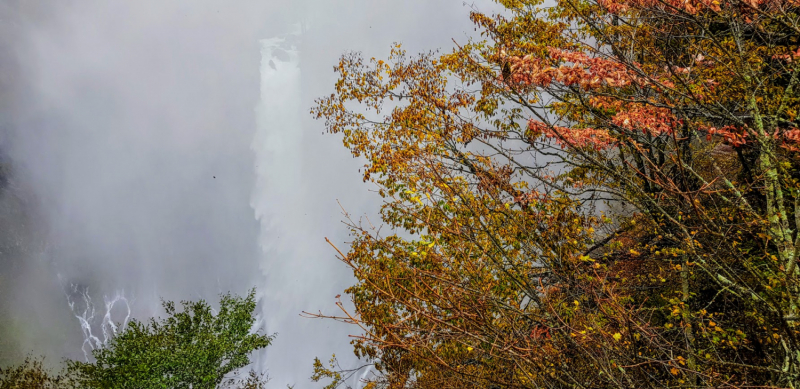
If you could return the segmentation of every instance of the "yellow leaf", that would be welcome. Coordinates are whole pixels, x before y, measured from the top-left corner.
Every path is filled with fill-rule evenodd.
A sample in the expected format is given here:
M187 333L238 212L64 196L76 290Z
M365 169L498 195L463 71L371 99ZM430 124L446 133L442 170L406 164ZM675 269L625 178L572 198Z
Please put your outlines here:
M616 341L620 341L622 337L623 336L619 333L615 333L613 336L613 337Z

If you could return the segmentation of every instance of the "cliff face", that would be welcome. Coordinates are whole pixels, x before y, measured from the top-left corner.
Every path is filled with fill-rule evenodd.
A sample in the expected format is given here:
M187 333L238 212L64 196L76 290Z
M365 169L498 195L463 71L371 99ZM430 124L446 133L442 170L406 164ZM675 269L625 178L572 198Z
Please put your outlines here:
M30 113L25 107L28 99L27 70L21 62L21 52L26 50L28 38L25 34L25 29L47 19L50 12L49 1L34 1L11 0L0 3L0 87L0 366L19 363L28 353L47 356L48 363L57 363L64 355L65 346L71 342L67 323L71 316L48 260L46 232L43 224L39 222L37 198L24 182L24 166L16 165L9 154L14 142L14 133L24 129L30 118Z
M27 223L27 217L23 200L10 190L8 181L9 177L8 165L4 165L0 170L2 186L0 190L0 365L7 365L18 360L21 356L20 334L23 328L18 312L12 307L14 302L18 297L15 291L15 281L25 265L24 256L31 234L23 228Z
M3 180L3 186L0 191L0 366L18 362L28 353L40 354L57 359L62 356L58 351L68 340L62 332L50 325L63 320L69 312L57 308L63 304L63 295L49 278L53 278L44 255L47 246L43 233L36 223L34 202L18 184L11 170L5 165Z
M22 336L23 328L18 310L13 307L17 296L15 282L25 266L24 256L33 234L28 230L29 220L24 200L18 193L12 180L13 169L7 154L9 137L16 118L14 111L20 71L17 60L15 43L19 37L19 32L21 21L19 10L20 4L10 1L0 4L0 45L0 365L6 365L19 361L23 354Z

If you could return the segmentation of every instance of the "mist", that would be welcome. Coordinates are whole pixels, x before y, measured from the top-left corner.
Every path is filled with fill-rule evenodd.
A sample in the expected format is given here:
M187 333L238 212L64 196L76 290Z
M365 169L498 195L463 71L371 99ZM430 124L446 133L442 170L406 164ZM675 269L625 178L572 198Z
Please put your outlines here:
M86 291L101 309L104 297L125 296L133 317L142 318L160 314L160 300L206 299L213 302L221 292L245 293L255 286L258 290L260 323L265 332L279 334L273 345L258 360L259 367L268 369L274 387L307 387L314 355L326 360L333 352L352 364L348 335L357 329L336 323L300 318L301 310L335 313L334 297L353 282L351 274L336 259L325 237L341 245L347 240L338 201L353 215L373 213L380 201L357 171L363 162L352 158L336 136L323 135L324 126L307 115L315 97L332 92L338 56L349 50L362 51L368 57L386 56L392 42L401 42L410 53L452 47L452 39L463 42L474 32L468 17L471 7L486 11L492 6L482 2L466 5L460 1L307 0L290 2L269 0L86 0L65 2L8 1L0 11L5 21L0 64L2 86L0 156L4 171L0 203L0 225L3 229L0 257L0 308L10 316L0 327L15 338L2 340L7 359L29 352L54 358L83 358L81 324L69 304L72 289ZM114 317L126 316L124 308L114 307Z

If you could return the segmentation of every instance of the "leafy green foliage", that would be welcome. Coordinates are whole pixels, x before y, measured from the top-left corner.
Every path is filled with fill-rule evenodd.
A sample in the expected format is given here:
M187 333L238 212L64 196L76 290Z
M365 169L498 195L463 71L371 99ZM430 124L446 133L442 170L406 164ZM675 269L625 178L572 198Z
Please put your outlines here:
M215 313L210 305L202 300L195 302L182 302L183 310L179 312L173 302L164 302L163 306L169 316L165 319L152 319L148 322L132 321L120 335L113 339L108 347L92 352L97 362L91 363L72 361L68 363L70 372L74 374L80 388L214 388L224 383L226 375L250 364L249 355L254 351L264 348L270 344L274 337L251 332L255 319L253 315L256 306L254 290L244 298L227 294L222 296L219 311ZM257 388L260 377L251 375L248 387Z

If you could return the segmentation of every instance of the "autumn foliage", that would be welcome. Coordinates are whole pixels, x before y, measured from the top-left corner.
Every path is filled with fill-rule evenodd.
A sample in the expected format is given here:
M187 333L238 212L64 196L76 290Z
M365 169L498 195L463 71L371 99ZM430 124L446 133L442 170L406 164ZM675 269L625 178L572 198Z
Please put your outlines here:
M504 0L505 11L497 15L471 14L484 39L462 43L450 54L431 53L410 57L398 45L387 60L367 60L357 53L344 54L337 68L340 77L333 95L320 99L312 110L355 156L365 158L364 178L377 184L383 197L382 224L349 219L353 242L339 255L359 281L347 291L356 309L335 318L360 326L354 342L356 355L374 364L380 373L369 386L424 388L800 387L800 290L797 261L800 254L800 127L797 116L800 105L800 3L795 0L560 0L555 3ZM316 378L342 378L318 362Z

